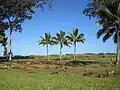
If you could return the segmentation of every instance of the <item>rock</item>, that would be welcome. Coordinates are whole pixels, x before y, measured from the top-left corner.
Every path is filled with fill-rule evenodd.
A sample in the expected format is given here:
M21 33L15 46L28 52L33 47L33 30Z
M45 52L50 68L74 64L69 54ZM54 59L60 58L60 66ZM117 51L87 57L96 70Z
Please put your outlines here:
M27 62L26 65L30 65L31 63L32 62Z
M70 67L66 66L62 68L65 70L68 70L69 68Z
M58 70L57 72L53 72L50 74L59 74Z
M115 75L115 71L111 70L113 71L110 71L106 70L106 76L109 77L113 77Z
M8 68L8 66L6 65L4 65L3 68Z
M15 65L11 65L11 68L15 67L13 66Z
M84 76L90 76L94 74L93 72L87 72L82 75Z
M106 76L104 74L100 74L96 77L104 78Z

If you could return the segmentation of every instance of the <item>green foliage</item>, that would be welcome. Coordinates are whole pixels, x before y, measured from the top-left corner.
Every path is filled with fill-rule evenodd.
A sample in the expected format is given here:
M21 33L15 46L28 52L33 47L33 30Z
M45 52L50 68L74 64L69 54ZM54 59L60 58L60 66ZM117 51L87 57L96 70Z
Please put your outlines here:
M65 32L61 30L60 32L56 34L56 37L52 37L53 40L55 44L60 44L60 48L62 49L64 45L69 46L69 43L68 43L65 35L67 34Z
M66 38L70 41L74 43L79 42L80 42L84 43L85 39L84 34L82 33L79 34L79 29L78 28L74 28L72 33L69 32L69 36L66 36Z
M113 35L114 42L116 43L117 41L117 31L120 30L120 1L118 0L92 0L89 4L88 2L88 7L82 12L87 16L92 17L96 17L97 21L97 22L100 26L101 24L103 28L98 31L97 34L97 38L98 38L103 35L104 35L103 39L103 43L104 42Z
M45 36L44 37L40 36L41 40L39 40L39 45L44 45L42 46L47 45L53 45L55 43L53 41L50 33L45 33Z
M34 56L25 56L17 55L12 58L14 59L34 59Z

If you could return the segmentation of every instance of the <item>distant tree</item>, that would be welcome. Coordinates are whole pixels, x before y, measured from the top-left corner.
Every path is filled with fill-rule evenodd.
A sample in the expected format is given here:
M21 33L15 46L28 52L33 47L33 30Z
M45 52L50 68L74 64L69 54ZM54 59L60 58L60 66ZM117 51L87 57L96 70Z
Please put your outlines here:
M67 40L68 41L73 43L74 47L74 59L75 61L76 48L76 46L77 42L81 42L84 43L85 39L84 34L82 33L79 34L79 29L78 28L74 28L72 33L69 32L69 36L66 36Z
M66 33L65 32L61 30L60 32L56 34L56 37L52 37L52 38L54 42L54 44L57 44L55 45L59 44L59 47L60 51L59 49L60 53L60 60L62 60L62 49L64 45L69 46L70 47L65 35Z
M39 45L44 45L42 46L46 45L47 51L47 56L49 61L49 53L48 55L49 49L49 45L53 45L54 44L50 33L45 33L45 37L40 36L41 38L41 40L39 40Z
M52 0L0 0L0 18L1 22L8 26L8 28L4 28L4 29L9 30L9 60L11 60L12 52L11 48L12 46L11 47L12 43L12 37L13 31L16 31L21 32L22 30L21 24L25 21L24 20L28 19L29 20L31 19L33 14L34 14L34 10L33 9L37 7L39 7L43 8L44 3L45 4L48 4L50 6Z
M83 12L86 16L93 17L95 17L97 19L97 23L102 26L102 30L101 28L97 33L97 38L98 38L103 35L104 35L103 39L103 43L104 42L112 36L113 36L114 42L117 43L117 51L115 65L117 65L119 61L119 57L120 55L119 55L120 39L120 0L91 0L93 1L89 2L87 6L88 6Z

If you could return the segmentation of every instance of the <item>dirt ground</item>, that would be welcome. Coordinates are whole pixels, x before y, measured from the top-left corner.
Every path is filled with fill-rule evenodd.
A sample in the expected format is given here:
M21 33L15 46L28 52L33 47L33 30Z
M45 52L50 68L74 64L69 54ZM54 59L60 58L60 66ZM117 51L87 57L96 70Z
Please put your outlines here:
M1 61L0 65L0 69L17 69L21 70L30 71L36 69L56 69L56 72L52 72L58 74L59 72L66 73L66 72L69 73L79 73L83 75L96 75L94 76L101 74L105 74L107 70L108 71L114 71L116 75L120 75L120 71L119 71L120 69L119 69L108 63L100 63L88 61L87 62L85 61L86 62L82 61L84 62L78 61L13 61L9 62L4 62L2 63Z

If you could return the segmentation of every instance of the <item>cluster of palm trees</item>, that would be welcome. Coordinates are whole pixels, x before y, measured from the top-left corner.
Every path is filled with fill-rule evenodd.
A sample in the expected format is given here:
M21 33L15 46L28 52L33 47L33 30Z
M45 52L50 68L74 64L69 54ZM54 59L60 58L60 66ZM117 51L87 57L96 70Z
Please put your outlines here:
M67 32L62 31L62 30L58 33L55 34L57 35L52 37L50 33L45 33L45 34L44 38L43 36L40 36L41 39L39 41L39 45L41 45L46 46L47 50L47 55L49 61L49 54L48 56L49 49L49 45L59 45L60 60L62 60L62 49L64 45L70 47L72 45L74 45L74 59L75 61L76 48L77 42L81 42L84 43L85 39L84 34L83 33L79 33L79 29L78 28L74 28L72 34L70 31L67 36L66 33Z

